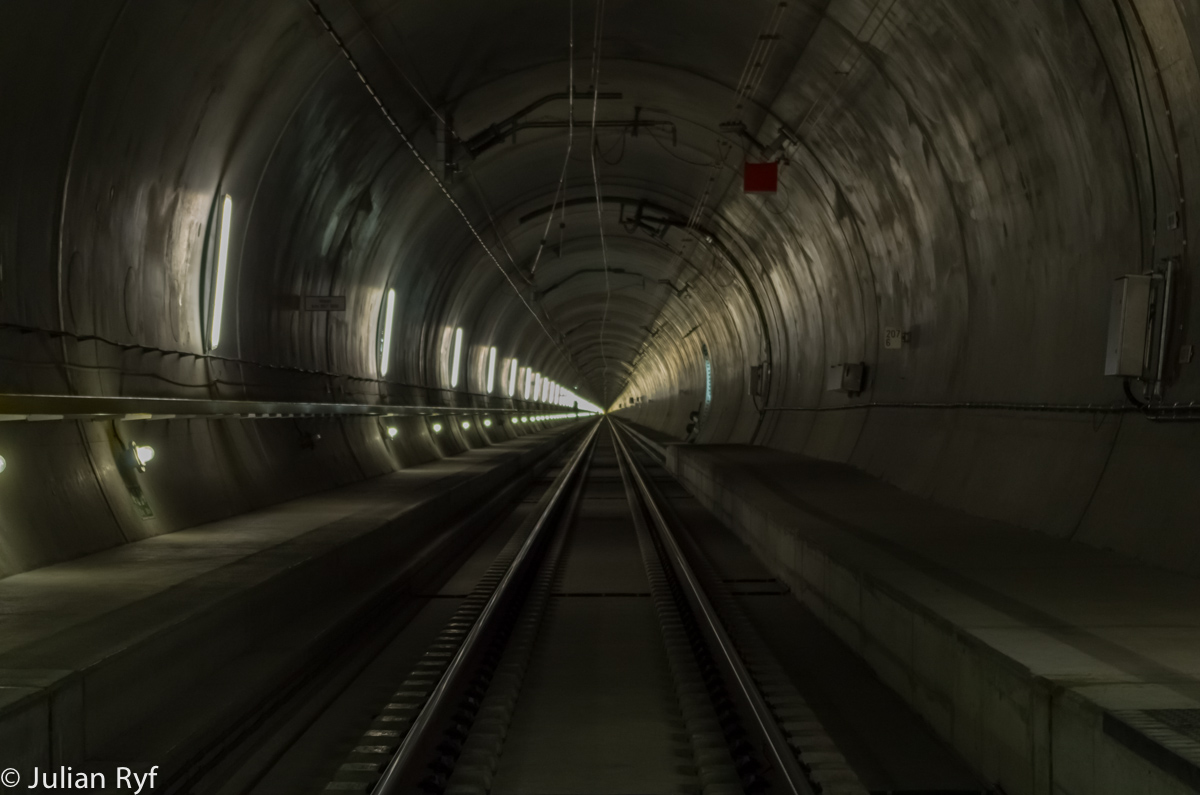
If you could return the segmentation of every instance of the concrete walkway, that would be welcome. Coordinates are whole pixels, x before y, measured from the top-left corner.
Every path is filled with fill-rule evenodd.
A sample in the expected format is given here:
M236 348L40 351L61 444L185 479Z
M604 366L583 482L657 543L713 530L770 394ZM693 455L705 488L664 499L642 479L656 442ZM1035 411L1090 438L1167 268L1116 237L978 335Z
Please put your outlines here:
M148 539L0 580L0 766L27 770L102 760L123 764L166 764L186 756L228 718L267 683L288 676L334 628L395 581L408 563L433 548L449 524L507 484L532 476L540 459L564 440L560 433L544 432L195 528Z
M1090 795L1200 792L1200 580L1154 568L1115 554L949 510L908 494L846 466L758 447L671 445L667 465L703 503L740 534L784 581L978 770L1009 793Z

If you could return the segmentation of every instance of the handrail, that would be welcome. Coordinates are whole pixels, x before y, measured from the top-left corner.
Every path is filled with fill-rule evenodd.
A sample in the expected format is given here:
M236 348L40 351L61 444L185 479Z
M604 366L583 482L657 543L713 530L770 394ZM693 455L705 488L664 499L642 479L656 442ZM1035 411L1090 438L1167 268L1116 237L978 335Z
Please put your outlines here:
M652 495L632 455L616 430L618 424L612 423L614 442L628 461L631 476L641 493L646 510L658 529L662 543L700 621L716 644L717 650L727 666L760 734L765 741L769 757L775 769L781 772L786 786L783 791L796 795L815 795L815 791L747 668L736 651L733 641L723 626Z
M455 705L452 699L458 691L463 677L471 673L470 663L486 638L488 625L514 586L519 573L531 563L531 551L546 531L569 486L580 469L585 455L601 424L596 422L554 485L548 503L471 628L437 684L415 719L373 790L371 795L396 795L405 791L405 786L416 771L416 766L425 762L424 733L437 726L446 709Z
M543 413L569 410L545 404L528 407L451 406L429 405L390 405L386 403L342 403L207 399L156 397L94 396L33 394L0 394L0 421L27 420L100 419L146 420L180 418L235 418L361 416L389 417L402 416L491 413L504 414Z

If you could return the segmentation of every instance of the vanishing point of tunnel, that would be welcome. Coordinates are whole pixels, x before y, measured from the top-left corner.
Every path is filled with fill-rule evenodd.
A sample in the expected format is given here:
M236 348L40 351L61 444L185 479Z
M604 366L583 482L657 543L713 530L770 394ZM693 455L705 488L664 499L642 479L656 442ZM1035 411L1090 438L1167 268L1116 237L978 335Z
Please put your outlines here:
M1177 795L1200 792L1200 298L1200 0L0 0L0 790L195 795L784 795Z

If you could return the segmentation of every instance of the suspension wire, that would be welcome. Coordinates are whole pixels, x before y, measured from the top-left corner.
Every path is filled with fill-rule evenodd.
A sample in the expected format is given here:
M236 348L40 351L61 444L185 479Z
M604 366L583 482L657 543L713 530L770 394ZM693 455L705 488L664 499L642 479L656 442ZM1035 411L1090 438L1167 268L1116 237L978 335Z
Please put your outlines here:
M568 6L569 12L568 67L568 144L554 198L537 252L529 273L531 280L535 273L547 241L556 208L564 190L566 176L572 152L574 133L574 107L575 89L574 66L574 14L573 10L574 0L569 0ZM564 202L560 224L565 224L565 202ZM561 257L561 233L559 252Z
M488 218L491 227L495 234L500 247L510 264L517 265L505 241L503 231L493 215L486 194L483 189L473 170L468 170L467 175ZM528 282L523 273L517 267L517 273Z
M353 0L343 0L354 13L363 29L392 66L394 70L405 82L413 93L428 109L433 116L441 123L447 134L461 145L462 141L448 119L440 113L434 105L392 56L390 51L377 36L355 4ZM489 223L496 235L497 241L510 263L516 264L505 240L503 231L495 219L486 196L481 185L473 172L468 172L468 176L474 188L481 205L488 217ZM525 275L518 270L523 279Z
M599 94L600 46L601 42L605 0L597 0L593 43L592 76L593 105L591 118L590 157L596 201L596 208L605 284L605 300L601 323L599 342L603 368L601 389L603 402L607 404L609 362L606 351L605 335L611 297L607 247L604 231L602 207L603 203L596 158L597 142L597 121Z
M779 30L787 9L787 2L779 2L769 10L761 32L757 37L739 79L734 111L742 111L744 101L757 92L766 73L769 60L779 38Z
M578 369L572 358L526 298L518 285L486 243L459 203L453 197L446 186L393 116L391 112L369 82L356 61L315 0L306 0L312 10L376 104L387 122L397 134L419 164L430 177L446 199L456 211L472 235L503 276L519 299L566 361Z

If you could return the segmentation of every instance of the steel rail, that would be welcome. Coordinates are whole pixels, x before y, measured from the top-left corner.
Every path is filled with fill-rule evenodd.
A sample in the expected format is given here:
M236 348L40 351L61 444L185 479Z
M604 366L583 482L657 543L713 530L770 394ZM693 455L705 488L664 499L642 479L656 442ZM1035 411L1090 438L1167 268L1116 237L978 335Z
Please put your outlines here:
M640 432L625 420L621 420L622 424L622 430L630 434L631 438L641 446L648 453L664 462L667 456L667 450L666 446L649 438L649 437Z
M782 777L783 791L795 795L815 795L815 791L797 758L795 753L738 653L731 637L725 629L648 487L637 464L617 430L619 426L610 421L619 455L624 455L632 478L640 493L647 513L657 528L664 548L702 627L715 643L718 654L733 677L735 687L749 711L755 727L765 742L767 754L774 768Z
M519 577L532 562L532 551L545 534L576 477L600 426L597 421L576 451L553 488L551 496L528 536L490 597L439 681L413 722L373 790L371 795L398 795L407 791L420 771L419 766L427 762L427 733L437 730L447 711L456 705L456 698L465 678L473 673L471 663L487 641L491 622L506 601Z

